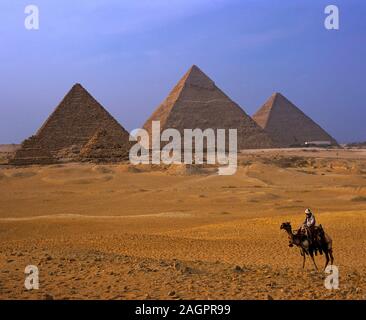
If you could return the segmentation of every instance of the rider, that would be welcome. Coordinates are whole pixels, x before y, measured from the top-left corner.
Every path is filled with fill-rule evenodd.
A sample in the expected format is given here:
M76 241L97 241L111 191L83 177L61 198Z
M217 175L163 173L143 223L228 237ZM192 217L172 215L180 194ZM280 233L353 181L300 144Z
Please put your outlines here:
M314 240L313 238L314 236L315 226L316 222L315 217L311 210L308 207L305 211L306 217L304 222L302 226L301 227L301 231L305 233L308 237L309 239Z

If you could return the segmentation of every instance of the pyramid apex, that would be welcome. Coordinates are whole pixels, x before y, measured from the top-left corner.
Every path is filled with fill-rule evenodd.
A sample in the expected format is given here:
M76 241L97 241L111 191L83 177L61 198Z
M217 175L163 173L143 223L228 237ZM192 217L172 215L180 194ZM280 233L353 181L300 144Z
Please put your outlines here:
M283 106L283 104L285 101L289 101L287 102L292 103L280 92L274 92L268 100L268 101L272 108L273 107L276 105L278 107ZM279 102L280 101L282 102Z
M188 71L182 79L181 79L185 84L194 86L207 88L211 89L214 88L215 84L197 65L192 65Z
M193 74L202 74L206 76L204 73L197 65L193 64L188 70L186 74L187 76Z
M277 97L284 97L284 95L280 92L274 92L272 95L272 96Z
M68 92L67 95L88 91L79 83L75 83Z
M80 83L76 83L71 87L74 88L84 88Z

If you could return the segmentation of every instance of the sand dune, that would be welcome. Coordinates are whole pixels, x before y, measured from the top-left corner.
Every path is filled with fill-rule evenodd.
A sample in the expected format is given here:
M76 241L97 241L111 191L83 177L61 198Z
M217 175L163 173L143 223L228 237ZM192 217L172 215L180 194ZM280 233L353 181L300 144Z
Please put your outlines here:
M82 164L70 164L16 168L3 166L0 171L0 299L79 299L232 299L366 299L366 257L363 253L366 246L366 175L365 168L366 152L361 150L319 150L315 152L300 150L261 150L240 153L240 167L234 176L220 176L213 174L214 168L191 169L184 166L167 166L159 170L154 166L133 167L127 164L102 165ZM323 287L324 273L314 272L310 261L301 269L301 258L297 249L288 247L286 234L278 228L283 221L291 221L295 228L303 221L305 207L312 207L319 221L334 240L335 263L340 269L340 290L329 291ZM24 290L24 267L30 264L38 265L41 275L40 289L36 291ZM323 266L323 257L317 256L317 264Z

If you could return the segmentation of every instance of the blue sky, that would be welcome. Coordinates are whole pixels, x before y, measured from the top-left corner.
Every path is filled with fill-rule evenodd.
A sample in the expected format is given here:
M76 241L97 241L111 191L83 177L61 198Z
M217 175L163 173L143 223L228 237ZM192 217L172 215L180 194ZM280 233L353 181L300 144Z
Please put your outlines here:
M35 132L75 82L80 82L128 130L140 127L191 65L196 63L213 81L251 116L274 91L281 92L341 142L366 140L366 80L366 4L364 0L246 0L27 0L6 0L0 2L0 143L18 143ZM40 12L40 30L27 31L24 26L24 7L29 4L38 5ZM340 30L331 31L324 29L324 8L330 4L338 5L340 12Z

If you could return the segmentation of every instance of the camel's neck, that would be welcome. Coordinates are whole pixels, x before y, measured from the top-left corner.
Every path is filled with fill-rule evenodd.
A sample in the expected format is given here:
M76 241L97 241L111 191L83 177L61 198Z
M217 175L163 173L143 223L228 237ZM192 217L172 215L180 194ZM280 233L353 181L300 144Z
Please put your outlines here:
M290 228L286 230L287 233L290 239L293 240L294 236L293 232L292 234L292 229Z

